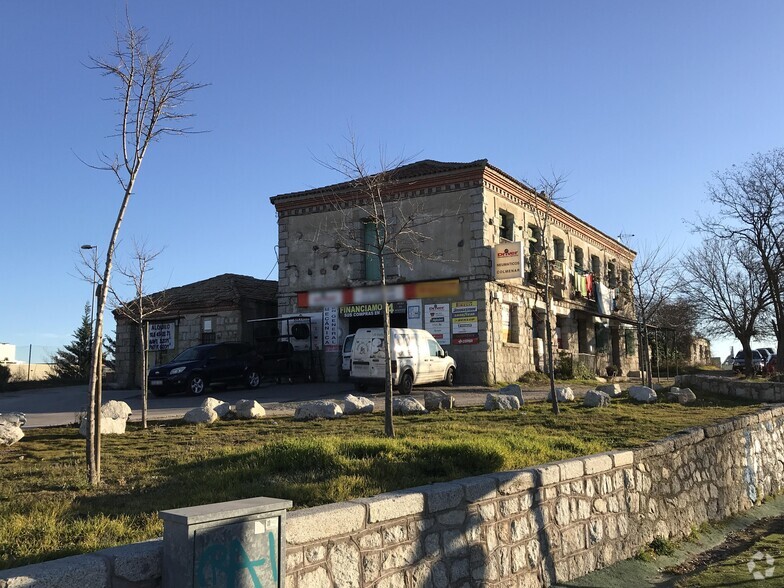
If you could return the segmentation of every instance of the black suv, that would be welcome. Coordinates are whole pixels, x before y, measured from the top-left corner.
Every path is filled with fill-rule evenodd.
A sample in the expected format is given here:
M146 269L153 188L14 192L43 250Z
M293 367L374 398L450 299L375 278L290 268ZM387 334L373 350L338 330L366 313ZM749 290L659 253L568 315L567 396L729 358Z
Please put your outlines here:
M764 370L765 364L765 359L759 350L752 350L752 365L756 373L760 373ZM737 353L734 359L732 368L735 373L742 373L745 369L745 355L743 349Z
M161 396L171 392L186 391L192 395L202 395L210 384L243 384L250 388L258 387L261 380L261 359L252 346L244 343L227 342L195 346L184 351L168 363L153 368L149 371L148 380L149 389L155 396Z

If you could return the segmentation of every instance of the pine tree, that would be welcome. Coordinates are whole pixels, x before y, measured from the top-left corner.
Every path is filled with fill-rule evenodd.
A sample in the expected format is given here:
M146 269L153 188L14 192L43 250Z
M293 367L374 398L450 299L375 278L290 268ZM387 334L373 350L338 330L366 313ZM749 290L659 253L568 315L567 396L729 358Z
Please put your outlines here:
M80 326L73 334L74 339L71 343L58 350L52 358L52 379L86 382L89 376L91 355L92 329L91 321L90 304L85 304L84 312Z

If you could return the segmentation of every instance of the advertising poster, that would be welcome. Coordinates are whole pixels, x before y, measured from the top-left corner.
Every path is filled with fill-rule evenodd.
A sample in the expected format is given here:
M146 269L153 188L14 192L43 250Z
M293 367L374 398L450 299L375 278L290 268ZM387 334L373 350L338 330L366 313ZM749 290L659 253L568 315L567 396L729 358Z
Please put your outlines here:
M449 315L451 310L448 303L442 304L429 304L425 305L424 328L433 335L434 338L442 345L447 345L451 344Z
M174 349L175 345L174 337L175 333L175 323L148 323L148 351L161 351Z
M417 299L415 300L407 300L407 328L420 329L423 329L422 308L421 300Z
M478 313L477 300L452 303L452 342L455 344L469 344L478 343L479 339L478 332Z
M523 261L521 242L505 242L495 246L494 251L494 260L495 276L496 280L510 279L522 277Z
M338 311L337 307L325 307L323 310L323 338L324 350L328 352L335 352L340 351L339 331L338 320Z

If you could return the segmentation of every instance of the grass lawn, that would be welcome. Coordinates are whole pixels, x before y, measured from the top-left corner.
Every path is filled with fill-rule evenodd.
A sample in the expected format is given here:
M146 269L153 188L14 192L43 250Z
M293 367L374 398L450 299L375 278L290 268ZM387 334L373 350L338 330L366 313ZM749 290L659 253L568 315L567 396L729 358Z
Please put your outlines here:
M75 427L26 430L26 437L16 445L0 450L0 569L152 538L163 534L157 510L257 496L291 499L300 508L376 494L381 492L496 471L509 470L611 449L634 447L684 428L758 410L758 405L714 397L691 407L662 403L640 406L621 399L605 409L588 409L573 403L562 405L562 415L554 418L547 403L529 403L519 412L487 412L474 408L414 417L395 417L397 439L383 438L383 415L368 415L337 420L296 423L287 418L225 422L203 427L166 421L144 431L131 423L126 435L103 437L102 486L91 490L86 483L85 443Z

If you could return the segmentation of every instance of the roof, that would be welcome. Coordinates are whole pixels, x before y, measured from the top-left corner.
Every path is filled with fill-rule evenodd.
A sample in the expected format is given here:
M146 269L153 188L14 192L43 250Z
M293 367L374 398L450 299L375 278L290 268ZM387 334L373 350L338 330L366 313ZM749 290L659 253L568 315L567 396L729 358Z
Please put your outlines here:
M144 298L151 299L160 299L164 301L166 314L196 310L208 308L217 309L237 306L241 300L276 301L277 293L277 281L263 280L247 276L227 273L200 281L154 293Z

